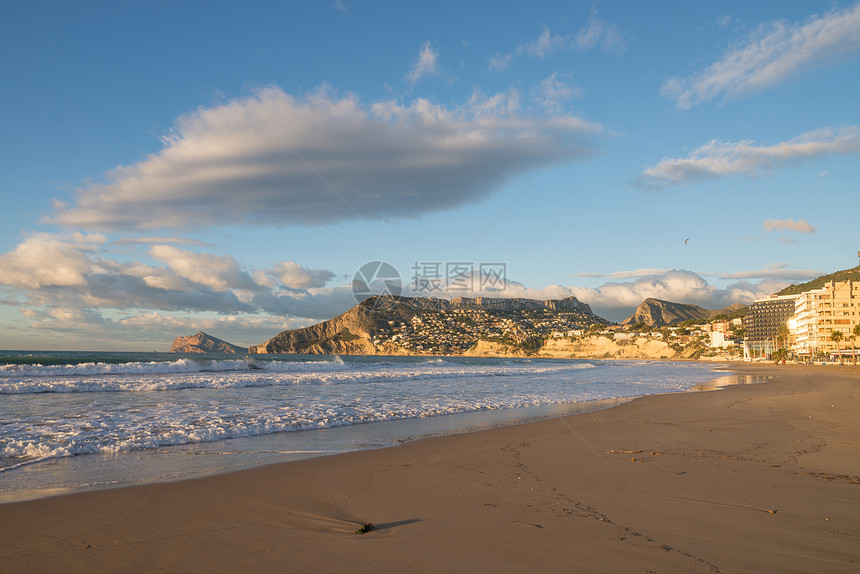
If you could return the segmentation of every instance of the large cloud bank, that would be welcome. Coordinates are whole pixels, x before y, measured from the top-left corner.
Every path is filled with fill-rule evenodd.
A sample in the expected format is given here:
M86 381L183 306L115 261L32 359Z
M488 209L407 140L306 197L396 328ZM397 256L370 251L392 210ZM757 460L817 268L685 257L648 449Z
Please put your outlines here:
M278 224L321 224L341 221L411 217L472 203L494 192L508 178L534 168L583 157L593 151L593 138L601 127L571 116L529 118L518 114L516 94L487 97L477 94L463 108L449 109L419 98L407 105L385 100L363 108L355 97L334 98L323 90L299 99L271 86L249 97L184 115L163 139L164 149L135 164L115 168L104 182L79 189L73 204L57 202L53 222L67 227L101 231L175 229L254 222Z

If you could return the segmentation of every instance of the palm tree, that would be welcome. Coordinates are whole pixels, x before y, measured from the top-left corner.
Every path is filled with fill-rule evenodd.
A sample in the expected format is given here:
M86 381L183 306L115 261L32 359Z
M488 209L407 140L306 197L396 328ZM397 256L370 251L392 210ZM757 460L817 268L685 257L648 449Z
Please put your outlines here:
M856 367L857 363L856 338L860 337L860 323L854 325L851 335L852 335L852 350L854 366Z
M837 348L837 352L839 353L840 365L844 365L843 358L839 344L839 342L843 340L843 333L840 331L833 331L830 336L830 339L836 344Z
M788 325L784 324L779 327L777 339L779 348L786 348L787 346L789 335L789 330Z

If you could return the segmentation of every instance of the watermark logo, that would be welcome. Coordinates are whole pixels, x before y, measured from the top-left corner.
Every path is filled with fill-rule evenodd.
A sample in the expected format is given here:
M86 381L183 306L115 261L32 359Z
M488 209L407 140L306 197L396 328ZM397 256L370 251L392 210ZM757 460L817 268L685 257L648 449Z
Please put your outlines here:
M410 286L413 292L431 295L442 292L451 293L484 292L491 291L505 291L507 284L505 263L482 263L466 262L416 261L412 267L413 273Z
M371 261L361 266L354 275L352 286L353 295L356 301L360 303L373 296L400 296L402 291L402 281L398 272L391 264L381 261Z

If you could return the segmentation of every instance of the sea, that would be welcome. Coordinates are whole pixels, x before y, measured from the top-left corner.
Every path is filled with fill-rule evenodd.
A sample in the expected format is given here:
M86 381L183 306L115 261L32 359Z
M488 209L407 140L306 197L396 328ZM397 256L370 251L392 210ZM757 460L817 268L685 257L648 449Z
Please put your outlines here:
M270 463L400 444L423 437L460 433L610 407L638 396L709 388L732 374L716 371L713 365L691 362L433 357L185 354L102 352L40 352L0 351L0 502L30 499L79 490L183 479Z

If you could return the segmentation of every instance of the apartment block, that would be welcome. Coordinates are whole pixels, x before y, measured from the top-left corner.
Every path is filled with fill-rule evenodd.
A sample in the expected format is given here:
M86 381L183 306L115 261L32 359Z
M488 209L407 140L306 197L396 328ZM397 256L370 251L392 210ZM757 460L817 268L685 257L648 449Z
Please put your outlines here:
M860 281L846 281L826 283L823 289L824 292L817 301L818 327L818 332L820 343L819 349L827 353L835 352L838 348L842 350L844 354L849 354L852 346L860 342L852 340L852 333L855 325L860 324ZM838 344L831 340L831 334L837 331L843 332L843 341Z
M820 341L818 305L828 291L823 288L801 293L795 301L795 313L794 318L790 323L793 341L792 350L799 355L810 357L814 356L817 351L821 349Z

